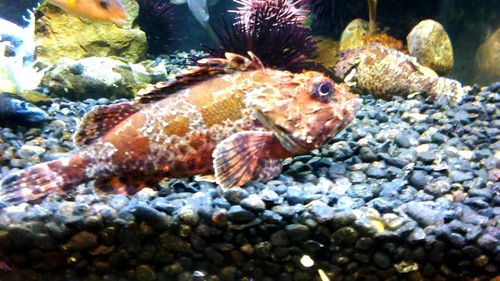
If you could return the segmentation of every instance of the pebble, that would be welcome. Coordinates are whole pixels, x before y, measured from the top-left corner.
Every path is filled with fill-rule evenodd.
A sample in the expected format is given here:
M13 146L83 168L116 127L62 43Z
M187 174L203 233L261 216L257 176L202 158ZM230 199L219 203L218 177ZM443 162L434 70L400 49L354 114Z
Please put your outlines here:
M412 218L420 224L424 225L422 226L440 225L444 224L444 215L440 212L432 209L422 202L410 202L405 205L405 212Z
M321 201L314 201L310 203L310 211L313 216L318 222L322 223L330 220L333 219L334 215L334 209L325 203Z
M404 133L400 133L396 135L394 139L395 143L400 147L404 148L408 148L411 147L411 143L409 137Z
M370 148L366 147L362 147L359 152L361 160L365 162L372 162L377 160L377 157L375 153Z
M417 156L418 160L422 161L425 164L431 164L435 161L436 157L436 152L434 151L426 151L419 153Z
M386 175L387 171L384 169L374 166L370 166L366 171L366 175L373 178L378 178L376 179L382 178Z
M279 203L280 199L280 196L275 191L265 188L267 189L262 190L259 195L261 200L265 202L274 203Z
M265 210L266 207L264 202L258 195L252 194L248 196L250 197L244 198L244 199L240 201L240 205L246 209L257 212L261 212L261 211Z
M382 252L378 251L373 255L373 261L378 267L382 269L386 269L390 267L391 263L391 262L388 256Z
M98 238L96 234L87 231L83 231L73 236L70 240L64 247L72 251L83 251L91 249L97 246L98 244Z
M369 186L365 184L356 184L351 186L349 190L347 192L348 195L352 197L362 198L363 200L368 201L374 197L373 191L371 190L370 186Z
M136 269L134 274L136 279L136 280L147 281L153 281L157 279L156 274L150 266L146 265L139 265Z
M435 196L441 196L450 192L452 186L451 185L447 180L433 180L431 183L425 186L425 191Z
M497 249L500 244L499 245L500 240L495 237L494 236L487 233L482 235L477 239L477 244L481 247L488 251L493 252Z
M239 204L241 200L248 197L249 195L249 193L245 190L241 188L237 187L232 187L224 192L224 195L225 199L226 199L233 204Z
M472 180L474 177L471 173L457 170L453 170L451 171L450 172L450 177L453 182L456 182L461 183L470 180Z
M421 170L416 170L412 172L409 179L409 183L415 187L421 189L425 187L429 181L430 179L426 172Z
M255 219L255 215L251 212L242 208L241 206L233 206L228 210L227 215L227 217L230 221L238 224L242 224L250 222L254 220Z

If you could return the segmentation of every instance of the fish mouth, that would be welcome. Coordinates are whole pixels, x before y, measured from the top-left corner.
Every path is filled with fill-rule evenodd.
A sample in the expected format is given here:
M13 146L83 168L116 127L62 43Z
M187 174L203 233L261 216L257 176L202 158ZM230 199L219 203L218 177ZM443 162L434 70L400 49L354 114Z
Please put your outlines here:
M118 26L119 27L123 27L126 23L127 22L126 18L113 18L115 19L111 19L111 22Z
M296 141L288 134L286 129L281 126L277 125L272 122L267 118L265 116L261 111L254 107L251 108L257 118L267 129L271 130L278 139L281 145L288 151L295 154L299 154L308 150L304 145L300 144Z

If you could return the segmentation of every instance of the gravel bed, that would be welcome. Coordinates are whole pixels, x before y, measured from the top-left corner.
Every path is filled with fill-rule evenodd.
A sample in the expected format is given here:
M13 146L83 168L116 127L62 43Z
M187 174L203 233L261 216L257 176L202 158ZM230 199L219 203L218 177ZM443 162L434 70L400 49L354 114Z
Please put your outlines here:
M363 105L350 126L321 149L286 160L283 174L268 183L249 183L243 188L232 188L222 193L210 182L192 179L167 179L154 189L147 188L132 196L95 194L90 183L80 185L75 192L65 197L51 196L35 206L26 204L0 209L0 280L249 280L320 280L319 270L334 280L491 280L500 274L500 117L500 82L484 89L471 88L460 105L451 105L444 101L429 102L418 95L408 99L396 98L391 101L376 100L365 95ZM41 128L0 129L0 177L10 171L58 157L72 150L71 136L84 113L98 104L109 104L106 99L71 102L56 98L52 105L44 109L55 119ZM315 262L311 267L305 267L305 254Z

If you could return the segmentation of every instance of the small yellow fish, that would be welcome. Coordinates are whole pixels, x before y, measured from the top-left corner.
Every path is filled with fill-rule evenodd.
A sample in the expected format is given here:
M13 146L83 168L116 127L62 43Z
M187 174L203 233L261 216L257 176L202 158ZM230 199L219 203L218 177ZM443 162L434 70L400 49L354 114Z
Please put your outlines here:
M74 15L83 17L95 20L110 21L119 26L123 26L125 23L128 15L120 1L121 0L48 0L46 1L61 8L67 12Z

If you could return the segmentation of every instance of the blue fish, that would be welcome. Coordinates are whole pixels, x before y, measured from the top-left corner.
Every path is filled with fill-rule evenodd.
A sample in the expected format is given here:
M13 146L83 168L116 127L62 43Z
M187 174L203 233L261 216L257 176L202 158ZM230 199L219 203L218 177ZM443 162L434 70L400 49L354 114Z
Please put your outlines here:
M40 125L50 119L49 115L43 110L20 97L12 94L0 93L0 126L14 126L18 125L29 126L33 126Z

